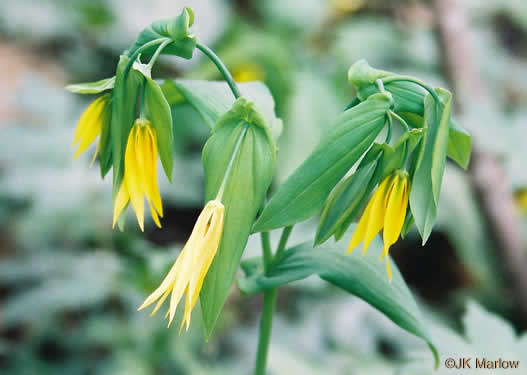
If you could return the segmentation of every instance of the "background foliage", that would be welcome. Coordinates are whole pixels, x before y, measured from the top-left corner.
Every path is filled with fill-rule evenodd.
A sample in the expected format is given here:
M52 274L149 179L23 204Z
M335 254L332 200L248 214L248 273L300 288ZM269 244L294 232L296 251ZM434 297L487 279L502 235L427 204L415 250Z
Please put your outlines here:
M244 374L252 367L261 299L246 299L234 286L214 335L207 344L197 318L188 334L177 335L177 329L166 329L163 321L135 310L150 291L159 283L189 234L203 204L204 189L200 153L209 133L209 127L188 104L173 106L172 115L181 123L174 131L176 155L172 185L160 177L166 212L163 230L147 224L146 236L131 224L124 233L111 230L111 185L109 179L100 182L97 168L89 169L90 154L73 164L71 144L75 122L88 102L86 98L69 94L62 89L67 82L90 81L113 76L119 53L130 46L140 30L152 21L180 12L183 1L156 0L148 2L113 1L9 0L0 3L0 79L3 83L0 102L0 373L15 374ZM374 67L413 75L448 88L442 68L442 51L435 28L435 14L430 2L413 0L387 1L338 0L250 1L192 0L198 36L212 45L239 81L262 80L269 86L284 124L276 165L275 188L303 161L354 94L346 80L347 67L362 57ZM414 231L394 247L392 255L416 297L443 358L451 353L482 353L514 359L527 359L526 321L507 282L507 276L468 175L449 162L439 204L439 222L424 249ZM281 289L268 366L273 374L289 373L420 374L432 373L431 357L425 344L404 332L364 302L317 278L306 278ZM519 198L527 185L525 126L527 118L527 6L520 0L465 0L470 35L480 75L492 98L486 106L477 105L469 94L459 98L466 110L457 119L470 131L478 148L498 155L511 194ZM184 78L220 79L214 67L198 57L186 62L163 56L152 74ZM294 229L291 245L313 240L317 223L307 222ZM244 258L259 254L259 239L251 237ZM518 212L527 212L525 200L518 199ZM522 216L523 236L527 240L527 220Z

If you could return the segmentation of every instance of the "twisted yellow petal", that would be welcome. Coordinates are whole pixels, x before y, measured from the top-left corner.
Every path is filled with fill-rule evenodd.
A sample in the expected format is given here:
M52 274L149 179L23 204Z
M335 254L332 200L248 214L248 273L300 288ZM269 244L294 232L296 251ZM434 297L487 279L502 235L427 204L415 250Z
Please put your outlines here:
M78 146L74 156L74 160L88 148L95 140L101 132L103 124L103 115L110 96L110 94L106 94L99 97L92 102L82 114L77 124L74 135L73 146Z
M222 235L225 209L220 201L214 200L208 202L200 215L188 240L171 269L159 287L149 296L139 308L140 310L158 301L152 313L156 313L171 292L172 293L167 314L170 326L175 316L177 306L186 292L184 313L180 328L180 332L184 325L188 331L191 320L191 313L198 299L205 277L216 254Z
M377 190L372 196L365 210L353 235L348 248L347 255L364 239L363 256L374 237L384 228L383 235L384 246L381 261L386 257L386 267L389 280L392 281L392 274L388 256L390 246L394 244L399 237L404 224L409 197L410 189L410 184L407 172L397 171L393 174L385 178L379 186Z

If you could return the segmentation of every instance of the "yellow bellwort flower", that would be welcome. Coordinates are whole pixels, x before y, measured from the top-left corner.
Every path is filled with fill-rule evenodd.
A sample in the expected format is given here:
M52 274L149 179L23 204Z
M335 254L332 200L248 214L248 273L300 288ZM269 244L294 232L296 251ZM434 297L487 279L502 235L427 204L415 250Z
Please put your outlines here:
M157 137L156 132L149 121L145 119L137 119L134 124L129 134L125 151L124 170L124 174L122 182L114 202L114 209L113 226L114 228L120 215L130 202L135 213L141 230L144 231L144 217L145 213L144 200L145 196L149 206L152 218L157 226L161 227L159 217L163 217L162 204L157 181Z
M90 146L101 133L105 117L109 112L110 94L108 93L97 98L88 106L81 116L77 124L74 135L73 147L78 146L74 156L74 160ZM92 159L92 163L93 163L99 151L100 143L98 143L96 151Z
M386 266L389 279L391 282L392 276L388 255L389 249L397 240L399 237L405 220L410 191L410 184L407 172L399 170L384 179L377 190L372 196L364 212L359 221L348 247L347 254L354 250L361 241L364 241L363 246L363 256L374 238L384 227L383 236L384 247L381 260L386 257Z
M199 217L189 238L169 272L158 288L150 295L138 309L138 311L158 301L151 315L155 314L171 292L169 308L165 317L169 316L169 327L176 313L177 306L186 292L185 305L183 317L180 327L180 332L185 324L187 331L190 325L191 313L199 296L204 280L218 249L222 234L224 219L224 205L218 200L212 200L207 203Z

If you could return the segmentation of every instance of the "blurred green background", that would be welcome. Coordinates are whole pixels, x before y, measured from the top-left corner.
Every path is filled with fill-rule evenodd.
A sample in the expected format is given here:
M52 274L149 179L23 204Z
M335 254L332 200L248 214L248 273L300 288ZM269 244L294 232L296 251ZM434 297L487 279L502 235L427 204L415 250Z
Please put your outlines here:
M189 332L179 335L176 328L166 329L162 316L149 317L147 312L135 312L144 298L157 286L188 236L203 204L203 180L200 153L209 132L195 113L175 113L186 121L175 130L176 158L172 185L159 177L166 212L162 230L150 224L143 235L130 217L125 233L111 230L111 182L100 180L97 168L89 168L89 153L74 164L71 143L77 119L91 98L72 95L62 89L67 83L96 80L112 76L120 53L130 46L139 31L155 20L178 14L183 5L190 5L196 13L195 34L218 53L238 81L263 80L273 93L278 114L284 121L274 188L311 152L332 120L355 95L347 80L347 68L362 57L374 67L414 75L432 83L456 90L459 107L455 117L471 132L477 152L492 155L503 174L495 182L505 187L506 197L515 203L513 216L523 244L519 259L525 259L527 236L527 147L527 4L522 0L449 0L462 8L467 27L458 38L469 41L471 61L449 68L449 54L454 48L441 32L437 1L296 0L292 1L149 0L3 0L0 4L0 374L249 374L254 359L261 297L245 298L234 287L213 337L205 344L198 312ZM485 209L485 195L478 194L473 172L466 173L451 163L445 171L438 224L427 245L422 248L415 232L392 248L394 259L418 299L442 353L463 351L482 352L527 362L527 313L521 306L525 293L514 287L501 246L493 236L493 223ZM407 334L367 304L313 277L280 289L268 367L271 374L432 374L431 356L420 341ZM170 57L160 57L153 76L220 80L216 70L197 53L190 62ZM291 244L314 239L316 220L295 227ZM245 256L259 254L259 238L250 238ZM478 85L462 86L467 77L478 80Z

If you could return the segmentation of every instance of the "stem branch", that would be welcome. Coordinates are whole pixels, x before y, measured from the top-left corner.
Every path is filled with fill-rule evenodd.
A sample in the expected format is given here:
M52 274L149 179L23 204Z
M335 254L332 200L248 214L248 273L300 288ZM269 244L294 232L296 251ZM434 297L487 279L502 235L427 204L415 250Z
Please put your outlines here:
M196 47L206 55L216 66L229 86L233 94L236 99L241 96L239 89L234 81L230 72L225 65L217 55L210 48L203 44L197 42Z

